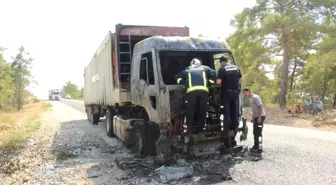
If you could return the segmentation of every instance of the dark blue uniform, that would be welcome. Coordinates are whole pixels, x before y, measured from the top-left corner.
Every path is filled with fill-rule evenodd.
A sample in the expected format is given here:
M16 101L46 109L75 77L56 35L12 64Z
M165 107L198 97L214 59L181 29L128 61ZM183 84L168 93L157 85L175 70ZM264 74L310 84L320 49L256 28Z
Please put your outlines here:
M239 80L242 76L240 69L236 66L231 64L227 64L223 66L218 70L218 79L221 79L221 105L224 106L223 115L224 113L224 130L223 135L226 136L228 135L228 131L230 127L236 131L238 126L239 126L238 119L238 104L240 89L240 82Z
M200 65L200 66L192 68L188 68L175 75L175 80L176 78L178 84L183 84L187 87L186 102L185 111L186 109L186 123L189 136L192 134L192 126L195 121L195 112L197 111L198 122L197 124L200 130L204 129L203 128L205 123L206 113L208 109L208 83L214 83L213 79L211 79L215 77L215 71L207 66Z

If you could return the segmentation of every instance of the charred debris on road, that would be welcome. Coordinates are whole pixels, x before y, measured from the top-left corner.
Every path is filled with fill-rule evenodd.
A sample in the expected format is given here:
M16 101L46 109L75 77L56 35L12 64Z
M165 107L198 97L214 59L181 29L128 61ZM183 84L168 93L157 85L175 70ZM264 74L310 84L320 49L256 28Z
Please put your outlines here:
M115 159L115 163L118 168L126 172L127 173L117 179L123 183L132 182L134 178L147 178L147 182L150 182L154 180L161 183L175 184L186 183L190 182L200 184L207 184L218 183L229 180L235 181L230 174L230 170L236 163L240 163L245 160L250 161L256 161L256 158L248 155L247 152L247 146L243 150L237 153L227 154L226 155L218 153L217 154L205 155L199 157L181 156L175 156L175 159L169 164L164 165L156 163L154 157L140 158L126 157Z

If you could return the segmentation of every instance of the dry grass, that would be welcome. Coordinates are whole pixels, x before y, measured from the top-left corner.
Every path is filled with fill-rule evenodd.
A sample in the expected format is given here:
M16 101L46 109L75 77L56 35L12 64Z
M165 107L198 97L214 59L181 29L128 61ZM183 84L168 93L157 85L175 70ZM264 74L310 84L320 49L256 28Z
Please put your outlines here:
M22 110L18 111L10 110L12 111L4 111L0 112L0 149L2 148L13 149L17 148L22 147L24 143L32 134L34 132L40 127L41 123L39 118L42 112L46 111L51 109L51 104L46 102L39 102L37 103L33 103L25 105Z
M282 110L279 108L271 108L272 106L265 108L266 114L266 123L280 125L297 127L302 128L308 128L321 130L336 131L336 110L329 110L325 113L320 113L317 115L312 115L307 113L295 114L289 114L286 110ZM252 113L250 108L244 108L245 111L244 114L248 119L251 118Z

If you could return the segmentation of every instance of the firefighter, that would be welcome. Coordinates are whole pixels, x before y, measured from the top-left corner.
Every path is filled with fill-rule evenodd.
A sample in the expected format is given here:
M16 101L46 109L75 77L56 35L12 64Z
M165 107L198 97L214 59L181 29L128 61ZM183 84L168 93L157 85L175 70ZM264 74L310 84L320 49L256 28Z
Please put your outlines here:
M214 83L215 71L209 67L202 65L200 59L194 58L190 63L189 67L179 73L175 75L175 80L176 78L178 84L183 84L187 87L186 91L187 91L185 99L185 114L186 120L185 120L187 128L187 136L185 140L188 143L192 145L193 143L192 133L193 131L192 126L195 121L195 116L197 113L197 126L199 127L199 131L203 129L205 124L206 118L206 113L208 109L208 86Z
M252 110L253 115L252 119L253 125L254 145L253 146L250 150L250 152L260 154L262 153L262 136L263 124L266 118L266 114L264 110L261 98L257 95L252 93L250 89L248 88L244 88L243 91L243 95L250 98L250 103Z
M242 77L240 70L237 66L228 63L228 59L223 55L220 59L221 68L218 71L218 76L216 82L219 85L221 85L221 106L222 112L224 116L224 125L221 125L222 136L225 138L228 137L228 131L230 127L237 133L237 129L239 125L238 120L238 103L240 91L240 85ZM224 139L224 143L225 147L229 147L228 139ZM234 138L231 144L236 145Z

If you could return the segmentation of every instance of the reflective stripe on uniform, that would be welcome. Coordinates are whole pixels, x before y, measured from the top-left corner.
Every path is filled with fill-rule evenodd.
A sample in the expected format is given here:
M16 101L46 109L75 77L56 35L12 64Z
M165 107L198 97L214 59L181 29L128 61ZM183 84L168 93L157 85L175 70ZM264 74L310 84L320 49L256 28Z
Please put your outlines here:
M234 71L239 69L235 66L233 65L232 65L227 65L224 67L226 71Z
M202 72L204 85L206 88L207 84L207 83L205 71Z
M182 79L183 78L178 78L177 80L177 84L179 84Z
M210 83L214 83L214 81L210 79L209 81Z
M203 90L208 92L208 88L204 86L193 86L195 87L191 87L187 89L187 93L197 90Z
M189 71L188 75L188 79L189 87L187 90L187 93L197 90L203 90L208 92L207 83L206 77L206 73L204 71L202 72L204 85L203 86L197 85L199 86L192 86L192 83L191 74Z
M193 87L192 86L191 73L189 71L188 75L188 79L189 87Z

